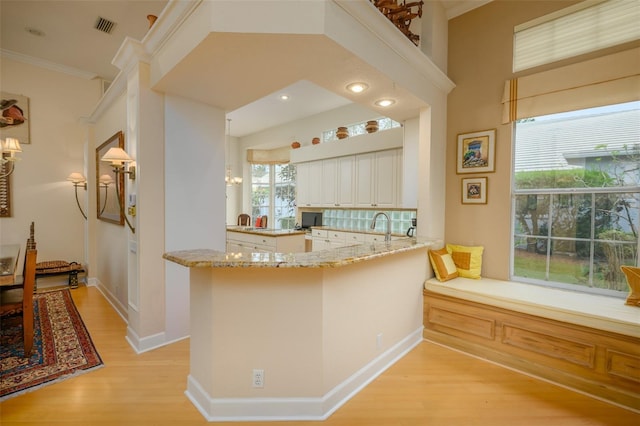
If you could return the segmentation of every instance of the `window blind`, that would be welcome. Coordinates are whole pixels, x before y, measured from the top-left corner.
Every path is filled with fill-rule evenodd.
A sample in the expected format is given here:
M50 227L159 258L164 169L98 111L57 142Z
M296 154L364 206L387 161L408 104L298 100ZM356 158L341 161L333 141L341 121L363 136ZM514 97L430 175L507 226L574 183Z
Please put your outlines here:
M514 42L513 71L516 72L612 46L640 39L640 0L589 0L515 27Z
M284 147L267 150L253 149L247 149L247 162L251 164L284 164L289 163L289 155L291 148L289 147Z
M503 106L503 124L519 119L562 112L640 100L640 47L624 51L506 81L502 100Z

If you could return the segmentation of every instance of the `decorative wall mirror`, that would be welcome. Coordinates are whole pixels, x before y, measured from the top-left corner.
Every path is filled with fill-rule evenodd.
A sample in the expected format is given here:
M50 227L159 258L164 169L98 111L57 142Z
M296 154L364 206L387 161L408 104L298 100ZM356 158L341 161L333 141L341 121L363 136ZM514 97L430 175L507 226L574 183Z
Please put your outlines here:
M97 218L104 221L124 226L124 215L119 206L124 204L124 178L123 174L116 175L108 162L101 161L101 159L111 147L118 147L124 150L124 135L122 131L119 131L102 144L96 150L96 182L97 204ZM118 203L117 194L119 191L120 203ZM116 183L118 186L118 191L116 191Z

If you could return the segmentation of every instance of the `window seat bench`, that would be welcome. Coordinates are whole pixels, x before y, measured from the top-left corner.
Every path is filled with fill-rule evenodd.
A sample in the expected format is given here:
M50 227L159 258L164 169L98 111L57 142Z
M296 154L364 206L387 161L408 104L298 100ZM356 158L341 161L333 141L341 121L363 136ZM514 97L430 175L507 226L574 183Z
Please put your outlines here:
M486 278L477 280L458 277L445 283L429 278L424 285L424 338L449 346L482 358L528 373L640 412L640 308L626 305L624 299Z

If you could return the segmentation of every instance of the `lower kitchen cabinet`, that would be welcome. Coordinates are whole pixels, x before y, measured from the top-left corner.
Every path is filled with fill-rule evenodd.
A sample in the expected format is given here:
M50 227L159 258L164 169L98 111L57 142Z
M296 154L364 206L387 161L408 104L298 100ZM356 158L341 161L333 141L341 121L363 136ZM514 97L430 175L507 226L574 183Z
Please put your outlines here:
M227 231L227 252L267 252L290 253L305 252L305 238L304 233L280 235L274 236L267 236L255 233Z

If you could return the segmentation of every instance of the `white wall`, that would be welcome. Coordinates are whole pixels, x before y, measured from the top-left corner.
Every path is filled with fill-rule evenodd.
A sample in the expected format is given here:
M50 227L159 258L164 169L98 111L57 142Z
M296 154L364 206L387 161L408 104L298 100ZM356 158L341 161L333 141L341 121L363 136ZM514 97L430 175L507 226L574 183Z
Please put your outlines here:
M80 119L89 114L101 95L99 82L23 63L3 57L0 66L0 86L3 92L25 95L29 98L30 115L28 119L31 143L22 145L21 161L16 164L16 168L12 176L12 218L0 218L0 244L21 244L23 253L31 221L35 222L35 235L38 251L38 261L49 260L60 260L85 262L84 251L85 222L76 205L73 187L66 179L71 172L82 172L86 176L88 172L84 168L84 144L86 137L86 128ZM87 194L80 187L78 197L86 212Z
M96 261L95 270L90 277L95 279L97 284L118 310L123 317L127 318L128 272L126 227L96 219L96 213L94 209L89 214L89 219L95 232L90 241L90 249L95 256ZM126 97L123 91L98 117L94 117L93 132L93 139L89 143L88 165L92 170L89 190L95 204L96 195L95 180L96 161L95 156L96 148L103 143L117 132L126 130ZM131 145L125 136L125 151Z
M226 232L225 225L225 206L222 202L226 186L224 182L224 152L225 118L224 111L188 99L166 96L165 101L165 251L201 248L207 248L225 251ZM168 341L188 335L189 329L189 269L170 262L165 262L166 292L166 319L165 335Z

